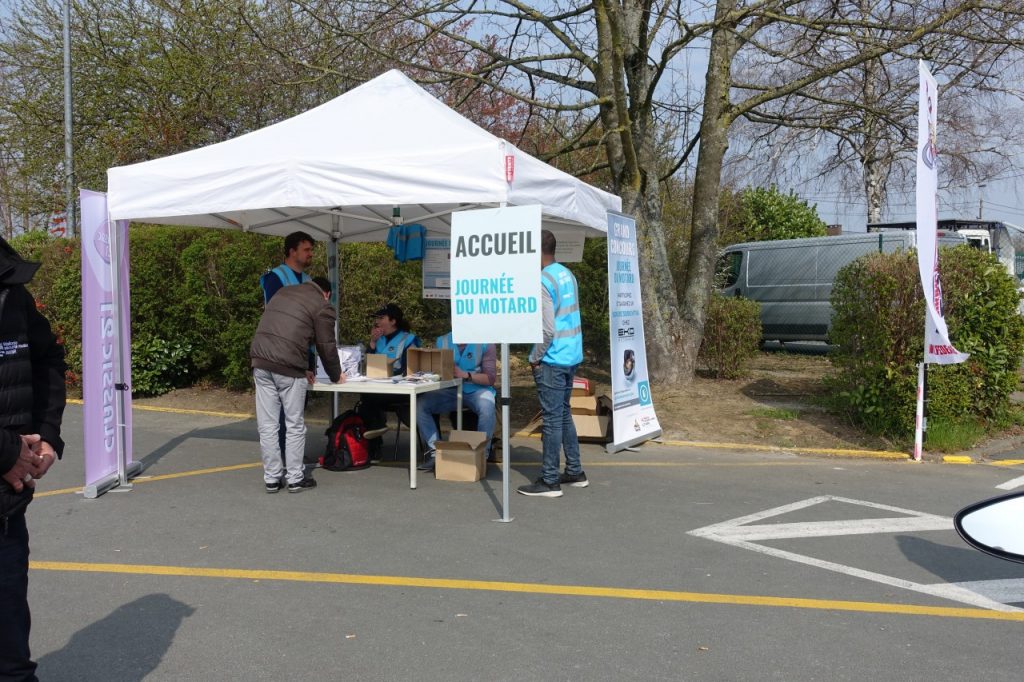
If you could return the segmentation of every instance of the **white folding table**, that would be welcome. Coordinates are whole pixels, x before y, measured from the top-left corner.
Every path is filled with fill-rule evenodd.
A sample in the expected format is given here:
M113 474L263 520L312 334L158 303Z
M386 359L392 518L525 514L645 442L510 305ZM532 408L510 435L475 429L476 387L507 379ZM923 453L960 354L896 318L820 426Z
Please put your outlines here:
M417 395L452 387L457 387L456 413L457 417L457 429L462 429L462 410L463 398L462 379L428 382L414 382L402 380L376 380L370 379L350 380L343 383L335 384L318 379L309 389L314 391L356 394L371 394L404 395L410 397L410 432L409 465L410 489L417 488L417 445L418 441L417 422Z

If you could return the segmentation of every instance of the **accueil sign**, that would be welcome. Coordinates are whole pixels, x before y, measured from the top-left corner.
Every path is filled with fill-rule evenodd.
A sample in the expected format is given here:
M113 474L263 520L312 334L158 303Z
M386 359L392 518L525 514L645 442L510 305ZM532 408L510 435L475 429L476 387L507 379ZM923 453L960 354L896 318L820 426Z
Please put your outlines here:
M452 214L451 250L451 277L453 338L456 343L536 343L542 339L540 263L541 206L522 206L459 212Z

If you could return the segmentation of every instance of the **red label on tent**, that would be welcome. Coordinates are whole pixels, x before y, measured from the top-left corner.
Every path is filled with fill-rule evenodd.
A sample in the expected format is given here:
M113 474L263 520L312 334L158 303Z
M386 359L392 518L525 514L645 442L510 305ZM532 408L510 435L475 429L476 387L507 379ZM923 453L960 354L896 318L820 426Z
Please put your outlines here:
M506 181L510 183L514 181L514 156L510 155L505 155L505 173Z

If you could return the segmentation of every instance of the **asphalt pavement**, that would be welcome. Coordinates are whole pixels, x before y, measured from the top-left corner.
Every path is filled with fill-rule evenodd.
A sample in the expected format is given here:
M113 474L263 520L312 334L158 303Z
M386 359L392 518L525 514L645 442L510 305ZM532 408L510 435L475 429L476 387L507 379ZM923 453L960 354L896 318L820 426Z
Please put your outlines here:
M406 466L391 463L356 472L315 472L320 487L300 494L264 493L254 422L238 418L136 410L133 452L146 468L131 490L87 500L74 491L82 486L81 406L71 405L66 416L67 453L42 482L30 510L32 642L41 680L796 680L1019 680L1024 659L1024 566L985 556L967 547L953 532L950 517L966 504L1004 492L995 487L1024 474L1024 466L952 465L722 447L647 444L636 451L608 455L599 446L583 446L589 488L566 488L562 499L511 497L511 523L501 523L501 470L493 465L486 480L475 483L442 482L421 473L418 490L409 490ZM511 489L539 475L540 440L521 437L513 440ZM311 455L323 445L322 425L312 425L306 448Z

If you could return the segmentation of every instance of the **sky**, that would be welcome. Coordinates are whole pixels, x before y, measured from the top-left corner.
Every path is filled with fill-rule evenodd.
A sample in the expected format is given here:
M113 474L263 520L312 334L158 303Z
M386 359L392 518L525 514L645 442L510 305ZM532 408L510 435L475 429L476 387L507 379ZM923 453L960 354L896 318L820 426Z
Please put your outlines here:
M996 179L987 182L985 186L961 187L939 192L939 218L975 219L979 217L979 207L983 219L1007 222L1024 227L1024 152L1024 145L1016 155L1016 167L1006 171ZM852 198L837 188L833 191L826 187L810 187L803 185L788 188L817 208L819 214L826 223L842 225L845 232L866 231L866 208L864 202ZM915 220L914 191L912 187L905 191L891 190L888 199L888 205L883 214L883 221L890 222ZM701 49L685 50L681 79L686 79L686 74L694 74L695 83L703 82L703 72L706 66L706 56ZM10 16L11 7L8 0L0 0L0 21ZM690 89L691 82L676 82L675 86ZM941 129L939 145L941 150Z
M985 186L960 187L939 191L939 219L978 219L980 210L982 219L1005 222L1024 227L1024 202L1020 201L1024 193L1024 150L1016 155L1019 160L1016 168L1009 169L993 180L988 181ZM864 202L844 198L838 191L816 190L803 191L799 188L792 188L800 197L817 206L818 213L827 224L841 224L845 232L865 231L867 210ZM912 187L905 191L893 191L890 195L887 209L883 213L883 222L911 221L916 220L915 193Z

